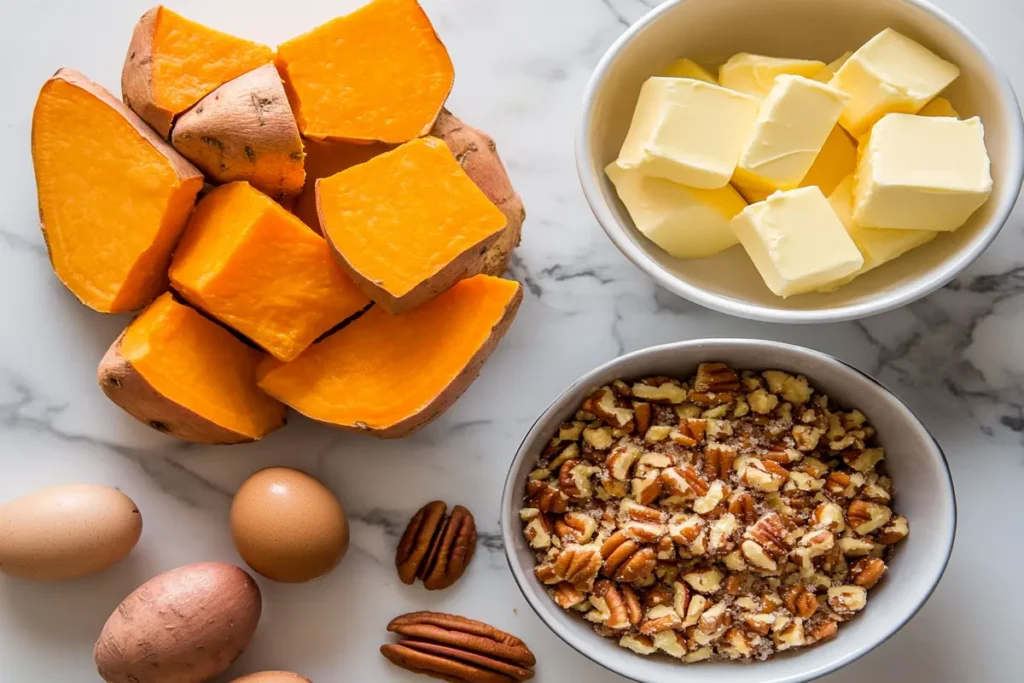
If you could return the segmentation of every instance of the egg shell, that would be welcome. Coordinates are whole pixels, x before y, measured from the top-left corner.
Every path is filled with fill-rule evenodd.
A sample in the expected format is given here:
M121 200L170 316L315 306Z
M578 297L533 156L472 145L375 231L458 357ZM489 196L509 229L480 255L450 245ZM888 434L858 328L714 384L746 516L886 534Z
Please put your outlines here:
M234 565L216 562L208 562L182 566L154 577L130 594L109 617L94 648L94 658L100 676L109 683L200 683L224 671L246 648L255 632L261 615L262 601L259 587L248 573Z
M256 472L243 483L234 498L231 510L231 533L238 551L247 564L255 571L272 580L289 583L300 583L315 579L331 571L342 559L349 545L349 528L345 513L338 499L315 478L297 470L281 467L273 467Z
M102 571L117 563L129 554L141 536L142 516L134 502L128 496L113 488L95 484L69 484L43 488L0 506L0 572L20 578L41 581L59 581L83 577Z
M306 678L295 673L282 671L267 671L250 674L236 679L231 683L312 683L310 679Z

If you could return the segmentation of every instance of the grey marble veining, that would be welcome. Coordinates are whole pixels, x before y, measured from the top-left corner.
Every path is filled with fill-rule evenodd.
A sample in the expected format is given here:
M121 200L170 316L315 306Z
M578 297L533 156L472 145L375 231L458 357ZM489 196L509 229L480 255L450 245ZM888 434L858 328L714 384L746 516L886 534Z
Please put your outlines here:
M56 482L95 481L123 488L140 505L146 522L142 542L126 562L99 576L62 585L34 585L0 577L0 680L92 681L91 644L108 614L136 585L157 572L194 560L237 561L226 524L232 492L252 471L273 464L297 466L318 476L343 498L352 522L352 550L338 571L310 585L283 586L264 581L265 615L253 646L230 671L239 674L264 668L296 669L319 682L419 681L391 667L376 653L392 615L417 609L445 610L483 619L523 637L539 655L538 681L622 681L574 653L548 633L522 600L507 571L498 534L498 498L508 462L536 415L580 373L623 352L666 341L713 336L761 337L803 344L832 354L871 373L899 393L935 433L950 458L960 505L960 528L953 560L935 595L915 619L881 648L826 680L835 682L920 680L940 682L1019 680L1018 657L1001 634L1019 630L1021 602L1014 591L1024 553L1018 545L1020 516L1009 505L1024 489L1024 214L1019 209L990 249L956 281L928 298L894 312L854 323L791 327L737 320L700 308L657 288L615 250L594 221L576 181L572 138L584 83L606 47L657 0L423 0L459 71L450 106L459 116L493 135L529 213L522 242L510 274L524 284L526 297L517 320L477 382L446 416L408 440L380 441L334 431L293 416L290 426L257 444L220 449L181 444L141 426L107 402L95 383L95 365L129 317L100 315L81 307L52 274L38 227L29 153L30 111L40 84L61 65L73 66L114 90L134 19L148 7L142 0L82 4L53 0L0 8L0 56L11 68L0 133L6 163L0 166L0 313L0 501ZM435 497L473 509L482 535L477 556L465 578L451 590L434 594L398 583L393 570L393 551L409 514ZM178 0L174 8L201 21L273 44L357 4L358 0L296 2L285 12L271 0ZM1024 61L1020 46L1024 12L1014 0L935 0L974 31L1006 68L1018 92L1024 89Z

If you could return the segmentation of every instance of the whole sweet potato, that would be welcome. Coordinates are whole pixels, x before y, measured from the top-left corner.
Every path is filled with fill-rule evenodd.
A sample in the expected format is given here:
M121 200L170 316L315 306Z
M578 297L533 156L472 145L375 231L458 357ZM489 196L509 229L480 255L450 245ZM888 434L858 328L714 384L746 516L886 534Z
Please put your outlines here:
M109 683L200 683L224 671L247 647L257 627L262 607L260 590L252 578L239 567L223 563L210 562L182 566L159 575L139 587L122 602L107 621L94 649L94 657L100 676Z

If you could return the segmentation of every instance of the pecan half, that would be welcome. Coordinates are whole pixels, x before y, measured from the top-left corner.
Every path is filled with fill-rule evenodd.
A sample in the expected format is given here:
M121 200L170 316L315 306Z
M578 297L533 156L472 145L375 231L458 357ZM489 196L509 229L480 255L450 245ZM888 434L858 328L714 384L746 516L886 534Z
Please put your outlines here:
M418 577L429 591L448 588L462 576L470 562L475 550L477 535L474 519L469 510L462 506L455 506L450 515L446 515L447 505L442 501L433 501L422 508L414 515L406 529L397 549L395 562L401 581L411 585Z
M527 646L519 639L484 623L458 616L431 612L417 612L396 617L388 626L388 630L403 637L398 643L384 644L380 649L382 655L398 666L407 670L450 681L469 683L514 683L531 679L536 659Z

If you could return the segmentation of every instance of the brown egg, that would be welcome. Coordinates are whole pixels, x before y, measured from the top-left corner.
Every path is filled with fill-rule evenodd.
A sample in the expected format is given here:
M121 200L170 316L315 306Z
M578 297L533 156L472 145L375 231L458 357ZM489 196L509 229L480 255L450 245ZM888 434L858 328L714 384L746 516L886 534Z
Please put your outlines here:
M316 479L302 472L290 468L272 467L255 473L242 484L234 498L231 510L231 529L233 538L240 555L253 570L272 580L289 583L300 583L315 579L329 572L339 563L347 549L349 541L348 523L343 509L336 497Z
M44 488L0 506L0 572L21 578L42 581L59 581L88 576L110 567L128 555L139 540L142 530L142 518L136 505L128 496L113 488L94 484L69 484Z
M266 672L253 673L234 680L230 683L311 683L310 679L303 677L296 673L281 671L264 671Z

